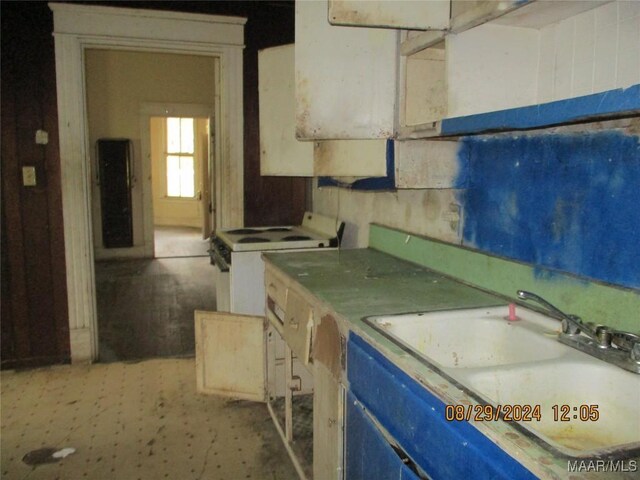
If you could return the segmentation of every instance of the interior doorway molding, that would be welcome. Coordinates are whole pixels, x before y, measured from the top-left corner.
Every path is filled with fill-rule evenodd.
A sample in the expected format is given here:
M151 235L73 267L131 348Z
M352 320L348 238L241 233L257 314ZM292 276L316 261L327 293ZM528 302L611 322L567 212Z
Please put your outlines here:
M88 133L84 69L84 53L87 48L112 49L213 56L219 58L220 68L220 154L221 171L216 173L226 180L221 183L218 226L243 226L243 84L242 55L246 18L98 6L49 3L54 19L55 53L61 172L71 357L72 362L84 362L96 360L98 352L97 318L90 190L90 175ZM215 81L211 78L211 89L215 88Z

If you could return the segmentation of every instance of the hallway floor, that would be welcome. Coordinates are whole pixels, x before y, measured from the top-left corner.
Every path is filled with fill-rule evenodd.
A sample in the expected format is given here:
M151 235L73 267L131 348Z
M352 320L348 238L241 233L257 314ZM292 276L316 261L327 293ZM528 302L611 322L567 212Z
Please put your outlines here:
M208 257L190 257L188 258L140 259L116 261L102 261L96 263L96 284L98 319L99 353L101 363L105 362L185 355L193 355L195 350L194 321L194 310L215 310L214 268L210 265Z
M208 256L209 241L203 239L201 229L189 227L169 226L154 226L154 240L155 258L162 258L184 257L197 256Z
M195 367L193 359L157 359L134 363L115 363L84 366L59 366L20 372L5 371L1 373L2 406L1 421L1 475L3 480L86 480L148 480L170 479L175 480L229 479L288 480L298 478L265 406L258 403L226 400L215 396L202 396L195 392ZM57 462L28 465L23 461L37 457L38 450L49 448L56 451L66 447L74 448L75 452Z

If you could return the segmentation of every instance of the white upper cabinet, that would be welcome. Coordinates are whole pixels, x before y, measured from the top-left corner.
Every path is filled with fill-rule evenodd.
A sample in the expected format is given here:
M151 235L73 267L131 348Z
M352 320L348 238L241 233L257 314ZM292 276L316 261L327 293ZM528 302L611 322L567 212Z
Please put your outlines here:
M386 140L344 140L300 141L296 139L295 132L294 45L286 45L260 50L259 55L260 157L261 176L326 176L381 177L386 175Z
M296 1L295 22L295 55L296 135L298 139L371 139L392 137L394 133L394 109L396 93L396 71L398 32L391 29L363 28L331 25L328 20L328 1Z
M336 25L343 25L381 27L424 30L443 30L448 28L449 22L450 4L449 0L397 0L393 1L385 0L329 0L329 23Z
M582 97L640 85L640 2L600 0L553 1L511 2L453 2L450 31L444 32L404 32L400 48L398 101L398 138L406 139L445 135L460 135L485 131L534 128L578 121L605 115L627 114L638 107L636 90L620 91L601 100L589 100ZM539 105L545 107L538 110L515 110ZM545 105L558 100L569 103ZM467 118L479 114L491 114L481 117Z
M261 175L284 176L314 176L313 162L314 147L312 142L301 142L296 139L295 134L294 48L292 44L261 50L258 55L259 69L259 118L260 140L260 169Z

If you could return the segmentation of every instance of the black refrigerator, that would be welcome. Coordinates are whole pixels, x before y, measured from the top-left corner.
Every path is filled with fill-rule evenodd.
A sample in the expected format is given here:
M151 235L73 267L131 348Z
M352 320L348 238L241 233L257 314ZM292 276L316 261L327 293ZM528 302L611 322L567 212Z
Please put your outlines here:
M98 172L98 183L100 191L102 230L103 244L105 248L121 248L133 246L132 210L131 199L132 177L132 156L131 141L127 139L98 139L96 145Z

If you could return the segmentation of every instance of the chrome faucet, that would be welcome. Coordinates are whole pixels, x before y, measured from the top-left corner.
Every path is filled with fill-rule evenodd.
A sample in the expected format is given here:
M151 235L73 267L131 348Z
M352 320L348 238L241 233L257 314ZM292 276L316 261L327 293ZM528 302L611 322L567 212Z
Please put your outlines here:
M594 332L587 326L586 326L578 316L566 314L546 300L534 293L522 290L518 290L517 293L518 298L525 300L532 300L542 305L562 319L562 329L563 333L571 335L577 335L582 331L591 337L595 338Z
M616 365L627 370L640 374L640 336L630 332L619 331L603 325L596 325L584 323L581 318L575 315L565 313L538 295L524 290L517 290L517 297L523 300L531 300L540 304L562 321L562 332L557 339L562 343L572 347L605 361Z

